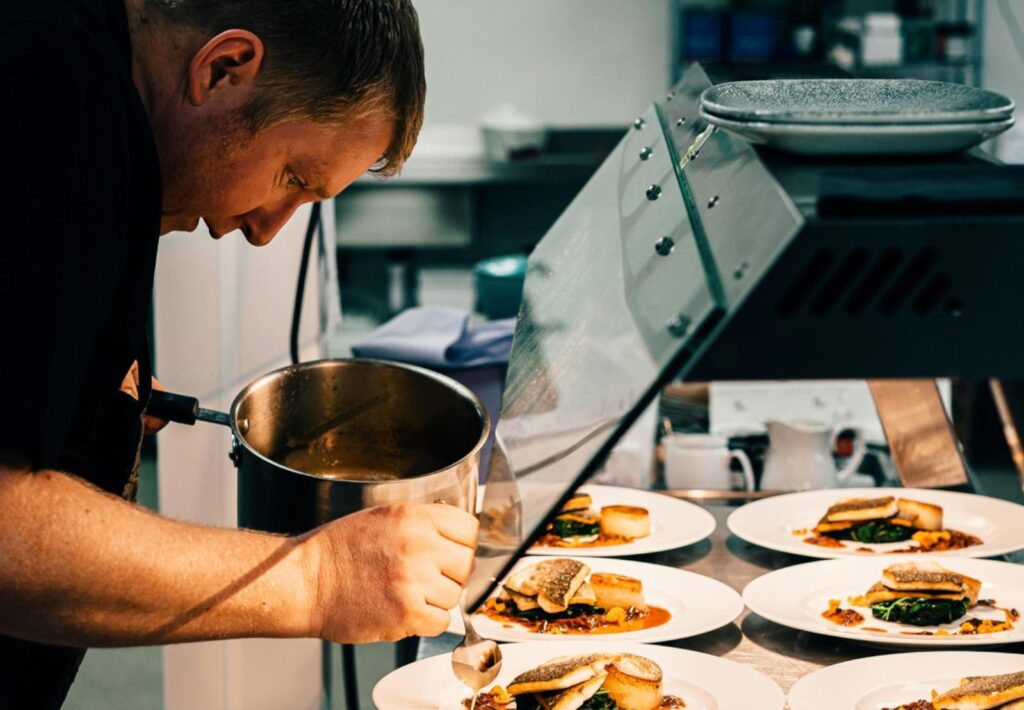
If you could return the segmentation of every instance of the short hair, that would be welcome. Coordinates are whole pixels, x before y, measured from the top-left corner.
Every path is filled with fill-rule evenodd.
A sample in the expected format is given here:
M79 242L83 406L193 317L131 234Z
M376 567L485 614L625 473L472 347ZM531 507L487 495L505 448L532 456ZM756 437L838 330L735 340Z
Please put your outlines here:
M415 145L422 124L426 92L422 42L417 14L410 0L144 0L159 18L213 36L228 29L247 29L261 38L266 50L259 81L263 89L244 111L253 134L286 119L305 118L324 123L381 113L395 122L391 143L372 171L385 175L396 175Z

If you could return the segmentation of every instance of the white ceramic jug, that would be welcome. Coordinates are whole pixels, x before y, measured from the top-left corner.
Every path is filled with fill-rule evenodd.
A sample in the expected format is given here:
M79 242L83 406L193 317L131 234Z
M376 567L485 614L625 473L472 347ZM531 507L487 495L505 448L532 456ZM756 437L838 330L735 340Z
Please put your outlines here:
M832 454L837 432L822 422L806 421L784 422L771 420L767 424L770 441L770 446L761 480L761 490L793 491L815 489L834 488L844 484L857 470L865 454L865 441L860 431L855 430L854 452L842 468L837 471Z
M743 490L752 491L756 488L750 460L743 450L729 450L727 437L706 434L675 434L665 438L665 481L668 488L683 489L732 490L734 477L730 465L732 460L737 460L742 468Z

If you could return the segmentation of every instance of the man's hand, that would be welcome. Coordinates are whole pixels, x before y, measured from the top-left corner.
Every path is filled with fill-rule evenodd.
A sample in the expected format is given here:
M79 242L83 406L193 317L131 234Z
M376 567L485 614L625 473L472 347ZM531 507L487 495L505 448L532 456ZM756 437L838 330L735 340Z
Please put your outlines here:
M139 378L138 361L135 361L124 378L120 387L120 390L138 400ZM144 425L144 433L147 435L155 434L169 423L165 420L145 414L143 419ZM164 391L167 389L159 383L155 377L151 377L151 383L152 389L157 390Z
M478 526L475 517L454 507L440 504L424 505L407 504L374 508L347 516L313 531L310 539L316 552L311 559L316 568L309 571L318 584L311 621L314 631L324 639L344 643L391 641L413 635L436 636L448 627L450 609L456 606L472 569Z

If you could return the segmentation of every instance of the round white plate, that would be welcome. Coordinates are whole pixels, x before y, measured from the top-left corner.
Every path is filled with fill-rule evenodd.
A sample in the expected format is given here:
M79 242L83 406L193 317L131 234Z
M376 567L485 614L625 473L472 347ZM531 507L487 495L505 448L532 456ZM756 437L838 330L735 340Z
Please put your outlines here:
M978 536L984 543L963 549L944 552L914 554L908 560L941 556L990 557L1024 549L1024 506L1003 500L984 496L936 490L889 488L865 488L861 489L830 489L787 494L746 504L731 514L727 523L731 533L751 543L774 550L808 557L823 558L866 557L865 553L856 552L857 547L870 548L880 554L908 546L908 542L881 544L850 543L844 548L827 548L802 542L807 535L793 535L794 530L811 530L831 506L841 499L858 497L871 498L890 495L923 501L943 507L945 527Z
M494 684L505 687L518 675L552 658L560 656L603 652L630 653L647 657L660 665L664 674L663 693L681 697L689 710L783 710L784 695L776 683L763 674L740 664L698 652L668 647L629 643L608 643L592 640L586 644L561 642L545 643L525 643L502 645L502 669ZM381 710L461 710L461 699L469 696L452 674L450 654L443 654L411 664L390 673L375 686L372 696L375 706Z
M947 651L883 655L850 661L823 668L800 679L791 688L788 699L790 710L875 710L898 707L902 704L930 698L933 689L941 693L958 685L961 679L968 676L1004 674L1024 670L1024 657L1018 654L973 651L969 652L951 652Z
M967 647L1000 645L1024 640L1024 621L1017 622L1012 630L997 633L959 636L921 636L907 635L900 632L957 630L959 622L930 628L887 622L874 618L869 607L855 607L848 601L849 597L863 594L880 579L884 568L895 561L892 556L873 559L847 559L813 562L780 569L755 579L743 591L743 601L751 610L766 619L791 628L865 643L909 647ZM1002 562L964 558L948 558L941 561L942 567L978 579L983 583L979 599L993 599L1002 608L1024 609L1024 566ZM841 608L857 610L866 620L858 626L844 627L824 619L820 614L827 609L830 598L840 600ZM1005 620L1005 615L997 609L976 608L968 611L967 617L989 618L999 621ZM886 633L866 631L864 627L883 629Z
M665 624L647 629L600 635L612 642L628 641L652 643L687 638L711 631L734 621L743 612L743 601L737 592L723 583L709 577L665 566L627 560L573 558L566 555L566 559L575 559L589 566L592 572L604 572L629 576L642 580L646 604L667 609L672 616ZM594 636L583 635L557 635L532 632L514 623L505 624L475 613L472 618L475 630L483 637L501 641L562 641L583 642L592 641ZM454 609L448 631L461 635L465 632L461 617ZM527 555L515 565L512 573L547 558Z
M735 120L702 110L699 115L707 122L741 137L752 143L761 144L777 150L802 155L913 155L954 153L969 149L1005 131L1014 125L1013 117L1000 120L956 123L900 124L877 124L775 123Z
M907 123L922 124L1009 119L1014 109L1014 102L1003 95L983 89L953 83L910 79L783 79L723 83L708 88L702 93L701 104L708 112L734 120L797 123Z
M592 496L593 502L592 509L598 512L603 505L626 505L642 507L650 511L651 535L620 545L589 547L530 547L529 554L544 555L590 557L618 557L638 555L674 549L692 544L707 538L714 532L716 525L713 515L700 506L656 492L629 488L597 485L587 485L578 490Z

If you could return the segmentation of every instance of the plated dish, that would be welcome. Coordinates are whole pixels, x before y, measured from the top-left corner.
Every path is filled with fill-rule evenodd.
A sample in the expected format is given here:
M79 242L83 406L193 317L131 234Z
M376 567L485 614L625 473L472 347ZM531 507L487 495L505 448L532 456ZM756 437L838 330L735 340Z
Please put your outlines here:
M777 570L751 582L744 591L744 602L758 615L788 627L872 644L945 647L1003 644L1024 640L1024 631L1020 624L1020 610L1024 608L1024 567L1002 562L961 558L944 560L940 563L918 559L889 558L882 559L836 560L810 563Z
M983 540L975 535L944 527L944 512L940 505L891 495L887 496L842 498L829 507L817 524L811 530L793 529L793 534L802 538L804 543L833 548L853 547L856 552L875 553L877 548L866 546L893 543L906 543L901 546L886 547L884 552L899 553L913 553L958 551L973 546L982 544Z
M495 710L655 710L663 708L684 708L688 706L682 696L666 695L663 688L664 674L662 668L654 661L644 656L627 653L609 653L581 654L550 659L512 679L507 688L497 685L473 698L464 698L462 705L464 709Z
M865 489L819 490L781 495L747 504L730 515L727 525L733 534L751 543L770 549L808 557L827 558L859 557L913 550L917 555L986 557L1004 554L1024 548L1024 527L1018 523L1024 516L1024 506L1007 501L980 495L921 489ZM829 520L829 511L844 508L843 500L881 501L891 497L893 503L867 506L859 513L863 520ZM885 539L874 534L885 535L895 527L911 534L910 539L887 542L864 542L840 537L853 537L851 529L868 522L886 522L885 526L875 525L875 531L860 529L857 533L865 532L864 539ZM822 545L807 541L813 537L826 537L824 528L829 522L850 526L832 533L836 538ZM903 514L913 519L899 518L899 523L910 522L909 526L896 523L900 510L900 499L912 503L911 510L905 505ZM941 508L941 522L937 531L925 529L936 526L935 513L931 506ZM892 512L894 504L897 514L887 517L881 514Z
M689 710L782 710L784 703L783 692L772 680L748 667L710 655L671 647L591 640L585 643L564 642L507 644L501 647L503 659L502 670L493 684L508 692L517 677L561 678L564 684L580 679L575 686L569 684L566 691L605 672L605 677L587 700L608 689L609 666L614 666L629 690L636 689L640 703L653 701L657 675L652 666L661 670L661 697L674 696L683 700ZM455 680L451 671L450 654L443 654L397 669L379 682L373 691L373 703L381 710L463 710L471 692ZM566 659L594 656L594 662L569 661L562 669L551 661L560 657ZM623 706L605 704L608 710ZM594 704L580 706L594 710ZM608 659L626 659L608 663ZM611 697L602 693L600 699Z
M716 524L714 517L700 506L651 491L610 486L588 485L580 489L569 504L572 509L564 509L550 522L548 534L530 549L530 555L566 555L596 557L612 557L638 555L674 549L698 542L713 534Z
M473 614L473 626L482 637L502 641L551 640L586 640L601 636L615 640L654 642L685 638L710 631L730 623L742 613L743 603L739 595L725 584L704 576L664 566L616 559L558 558L528 556L520 560L498 588ZM452 612L449 632L464 632L460 616Z
M790 710L942 710L988 710L995 707L1001 710L1018 710L1020 703L1013 697L1024 698L1021 685L1024 660L1019 654L986 652L952 652L946 651L874 656L829 666L807 675L794 684L788 698Z

